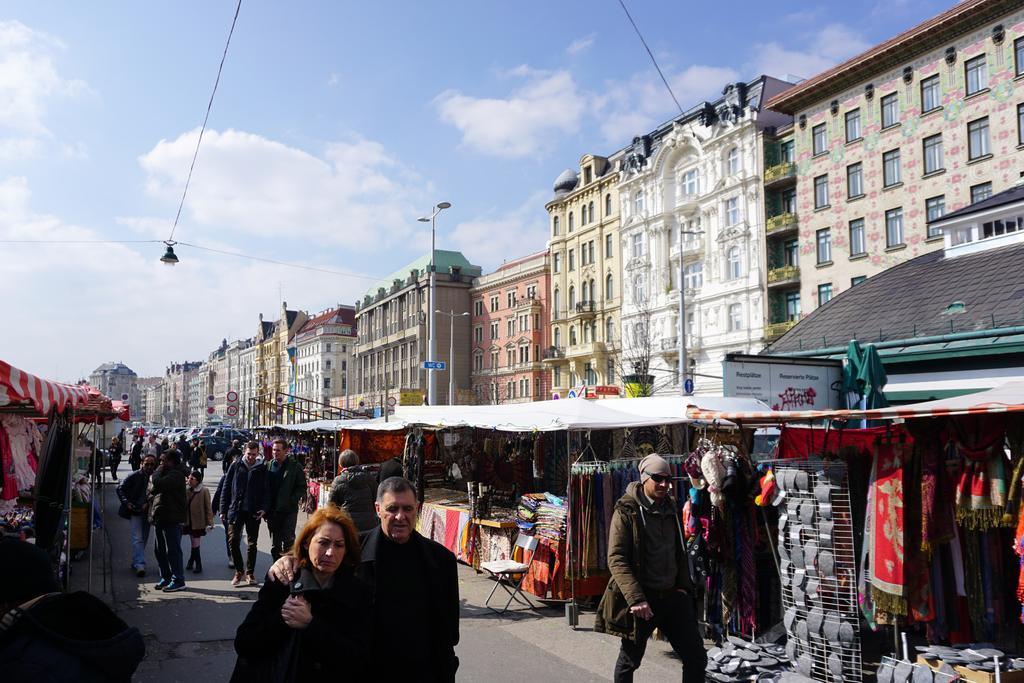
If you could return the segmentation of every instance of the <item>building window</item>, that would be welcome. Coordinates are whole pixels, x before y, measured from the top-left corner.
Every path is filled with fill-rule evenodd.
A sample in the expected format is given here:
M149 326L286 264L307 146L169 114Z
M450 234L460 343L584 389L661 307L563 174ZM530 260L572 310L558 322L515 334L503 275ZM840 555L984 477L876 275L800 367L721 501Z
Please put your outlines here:
M494 340L498 339L499 335L499 326L498 322L492 322L490 325L490 339Z
M581 226L586 225L588 221L588 208L585 203L581 208Z
M865 225L863 217L849 221L849 232L850 256L858 256L866 253L865 235Z
M733 197L725 200L725 209L727 225L737 225L740 221L739 198Z
M829 206L828 187L828 176L826 174L814 178L814 192L815 210Z
M989 142L989 125L988 118L985 117L968 123L968 139L969 159L972 160L986 156L990 153Z
M330 389L331 387L331 379L330 377L327 377L323 378L323 388L326 389Z
M818 285L818 305L820 306L830 301L833 296L833 289L831 283L826 283Z
M937 74L921 81L920 87L921 91L922 111L927 112L937 109L941 106L940 78Z
M557 274L561 272L561 253L555 253L553 257L553 272Z
M483 300L475 300L474 303L474 316L482 316L483 312Z
M642 214L644 210L644 195L643 190L638 190L634 195L634 213L638 215Z
M616 375L615 366L613 360L608 360L606 367L606 383L610 385L610 384L614 384Z
M899 105L897 93L892 93L881 98L880 102L881 112L882 128L890 127L897 124L899 119Z
M929 224L927 228L927 237L929 238L942 236L942 232L932 227L930 223L937 220L943 216L945 212L945 206L944 195L939 196L926 199L926 222Z
M848 198L854 198L863 196L864 192L863 187L863 170L861 161L847 166L847 176Z
M740 154L737 147L734 147L729 150L727 160L727 171L729 175L737 175L740 170Z
M788 188L782 192L781 199L782 211L783 213L796 214L797 210L797 194L795 188Z
M645 301L644 280L642 275L636 275L633 280L633 299L634 303L640 304Z
M886 233L886 243L887 247L892 247L904 245L904 229L902 208L896 208L885 211Z
M560 329L556 327L553 331L553 344L556 349L561 348L561 344Z
M481 326L474 327L474 341L480 344L483 340L483 332Z
M1018 139L1018 145L1024 145L1024 104L1019 104L1017 108Z
M883 153L883 186L890 187L900 183L901 179L900 168L900 150L896 149Z
M640 258L643 254L643 247L642 234L638 234L631 235L632 255L633 258Z
M788 140L781 142L779 147L780 151L780 162L785 163L791 163L795 161L795 141L789 138Z
M606 194L605 199L605 215L607 216L611 215L612 211L612 199L611 194Z
M985 54L964 62L966 86L966 94L969 96L987 88L988 84L987 64Z
M992 186L991 182L985 182L971 187L970 190L972 204L988 199L992 193Z
M701 261L685 266L684 273L684 285L686 289L695 290L700 289L703 284L703 266Z
M614 297L614 293L613 276L609 273L606 278L605 285L605 297L606 301L611 301Z
M832 261L831 246L831 228L820 229L816 233L816 246L817 264L823 264L828 263Z
M729 249L727 253L727 279L732 280L739 279L742 275L742 263L740 249L737 245Z
M860 276L856 276L851 279L851 287L854 287L859 284L863 282L867 279L867 276L862 275Z
M1024 38L1019 38L1014 41L1015 63L1015 71L1018 76L1024 74Z
M568 249L568 271L572 273L575 269L575 256L574 249Z
M613 318L608 318L606 322L605 339L605 343L611 343L614 339L614 331L615 327Z
M827 127L825 123L812 127L812 145L813 155L816 156L825 153L827 150Z
M699 175L697 169L689 169L682 174L682 187L683 195L692 197L699 195Z
M326 342L328 343L325 343L325 352L330 353L332 350L332 345L330 342Z
M556 287L553 292L553 318L557 319L562 312L560 308L560 290Z
M605 237L605 258L613 258L613 235L608 233Z
M508 308L514 308L516 304L516 291L508 291L507 294L507 304Z
M573 232L574 228L574 214L570 211L568 215L568 231L569 233Z
M499 307L499 296L490 296L490 312L496 312Z
M799 240L795 238L784 241L782 246L784 266L799 266Z
M944 168L944 160L942 138L942 134L937 134L923 139L924 165L924 173L927 174L936 172Z
M729 331L738 331L743 329L742 312L741 304L735 303L737 304L730 304L728 308L728 323Z
M861 122L860 109L858 108L847 112L845 115L845 128L846 142L851 142L861 138Z
M571 284L568 291L568 306L570 313L574 311L576 307L576 298L575 287Z
M785 318L787 322L795 321L799 319L801 314L800 295L799 291L792 292L787 292L785 296Z

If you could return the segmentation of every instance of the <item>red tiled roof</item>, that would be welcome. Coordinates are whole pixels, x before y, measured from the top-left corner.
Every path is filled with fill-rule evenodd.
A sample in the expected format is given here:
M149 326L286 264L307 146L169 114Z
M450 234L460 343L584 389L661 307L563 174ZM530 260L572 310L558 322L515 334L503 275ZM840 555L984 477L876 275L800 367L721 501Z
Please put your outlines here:
M344 324L351 325L355 330L355 312L353 308L345 306L329 310L308 320L299 331L298 334L302 334L313 330L327 324Z
M894 67L911 60L915 56L933 49L1020 6L1019 0L965 0L938 15L830 69L791 87L769 100L765 107L783 113L796 114L798 110L831 96L869 77L873 73Z

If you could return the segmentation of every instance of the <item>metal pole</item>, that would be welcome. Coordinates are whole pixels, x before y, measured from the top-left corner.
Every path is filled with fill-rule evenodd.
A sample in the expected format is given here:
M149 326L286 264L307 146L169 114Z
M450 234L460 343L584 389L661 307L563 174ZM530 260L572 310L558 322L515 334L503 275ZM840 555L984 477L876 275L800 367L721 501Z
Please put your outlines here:
M428 334L428 360L432 361L436 360L436 343L435 290L435 259L436 217L438 211L435 209L431 216L431 243L428 314L429 325ZM428 380L428 405L436 405L436 370L427 370Z
M450 338L449 361L448 368L449 380L448 405L455 405L454 396L455 398L454 389L454 318L455 316L453 308L449 313L450 317Z
M679 330L678 341L679 351L678 355L679 359L678 377L681 395L687 396L685 381L687 360L686 355L686 319L685 296L685 272L683 256L683 233L682 226L680 222L678 243L679 257Z

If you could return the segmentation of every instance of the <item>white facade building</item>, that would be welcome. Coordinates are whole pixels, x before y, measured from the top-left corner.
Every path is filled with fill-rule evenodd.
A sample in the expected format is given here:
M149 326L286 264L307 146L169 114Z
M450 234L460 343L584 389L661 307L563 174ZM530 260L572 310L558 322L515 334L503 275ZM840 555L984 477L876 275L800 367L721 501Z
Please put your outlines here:
M353 354L353 346L356 340L354 306L339 306L311 316L295 336L297 359L296 393L300 397L318 403L347 408L345 401L349 388L347 375Z
M622 310L622 371L651 374L654 394L678 394L680 256L685 270L683 286L687 316L686 342L689 370L697 394L721 394L722 362L727 352L757 353L763 348L765 309L764 207L762 185L762 130L788 122L791 118L761 109L764 100L790 85L764 75L749 83L729 84L717 102L705 102L648 135L635 138L633 148L625 151L620 186L623 301Z
M238 376L237 389L239 396L237 419L233 420L234 424L240 426L248 426L254 410L251 400L257 396L257 347L253 339L241 341L238 356Z

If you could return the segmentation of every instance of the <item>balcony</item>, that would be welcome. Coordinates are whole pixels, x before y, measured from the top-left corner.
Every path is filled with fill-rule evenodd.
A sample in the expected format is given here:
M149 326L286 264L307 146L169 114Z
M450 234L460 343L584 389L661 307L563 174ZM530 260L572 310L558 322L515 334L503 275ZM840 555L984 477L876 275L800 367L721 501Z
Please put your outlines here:
M535 297L527 297L517 301L516 306L517 310L525 311L527 310L532 311L536 310L539 311L540 307L540 300Z
M606 350L606 345L602 342L587 342L569 346L566 351L566 357L570 358L579 357L587 357L604 354Z
M595 302L591 301L583 301L576 303L574 311L577 317L593 317L596 310Z
M698 195L696 194L687 194L683 193L676 196L675 208L684 212L690 212L699 208Z
M767 276L767 282L769 286L776 286L790 284L800 281L800 271L799 266L789 265L769 269Z
M553 346L546 348L542 351L542 357L543 361L550 361L563 360L566 356L564 348Z
M670 258L673 260L678 260L680 253L685 257L701 255L703 248L703 242L696 239L683 240L681 247L678 242L672 245L670 251Z
M764 187L770 187L795 182L796 170L796 166L794 162L784 162L767 168L764 173Z
M765 225L766 235L780 234L798 229L798 219L795 213L784 213L768 218Z
M766 341L771 342L779 338L797 324L798 320L793 320L770 324L765 327L765 333Z

